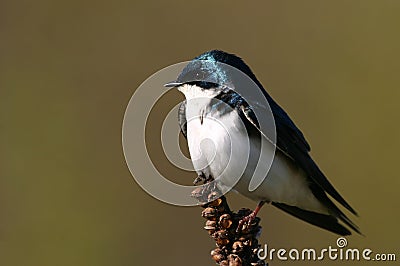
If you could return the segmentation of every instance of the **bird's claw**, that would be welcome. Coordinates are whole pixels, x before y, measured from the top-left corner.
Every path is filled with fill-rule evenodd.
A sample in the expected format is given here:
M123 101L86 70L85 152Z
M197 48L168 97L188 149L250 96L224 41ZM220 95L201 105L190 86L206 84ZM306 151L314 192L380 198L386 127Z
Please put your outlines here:
M216 182L210 182L214 180L211 177L207 178L204 176L199 175L195 180L194 183L195 185L201 182L204 184L198 187L193 191L192 190L191 196L195 198L201 203L206 203L211 201L221 196L222 196L217 187L217 186Z
M199 175L200 176L197 176L193 182L193 185L197 185L201 182L205 180L205 178L204 177Z
M209 176L209 177L204 176L206 175L200 174L202 175L198 175L193 182L194 185L198 185L200 182L204 182L202 183L204 184L208 183L213 180L213 178Z
M237 233L239 233L247 228L251 225L253 221L256 217L256 213L253 211L252 213L244 217L238 222L238 226L236 230Z

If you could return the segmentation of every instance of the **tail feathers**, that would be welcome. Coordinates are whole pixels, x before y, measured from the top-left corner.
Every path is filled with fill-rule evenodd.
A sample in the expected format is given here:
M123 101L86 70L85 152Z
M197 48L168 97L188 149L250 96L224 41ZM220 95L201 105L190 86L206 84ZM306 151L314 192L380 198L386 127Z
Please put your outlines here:
M337 217L342 221L348 226L356 232L361 235L363 235L362 234L359 228L337 207L332 203L333 207L334 206L331 210L332 214ZM332 210L333 209L333 212Z
M339 209L326 194L323 190L319 188L315 185L311 185L310 187L315 197L325 206L326 206L330 214L343 222L352 229L359 234L362 235L362 234L357 226Z
M342 197L328 180L322 172L317 165L311 158L308 153L307 156L299 157L300 163L302 167L306 172L309 178L313 181L313 185L317 185L318 189L325 192L331 196L338 202L348 210L355 215L358 216L357 212L348 204L346 200Z
M271 204L280 209L304 221L332 232L343 236L347 235L351 235L351 232L345 227L339 223L337 218L331 215L327 215L314 212L301 209L297 207L288 205L282 203L272 202ZM345 223L354 229L352 225L353 225L349 219L346 219L350 221L350 225L344 220ZM359 232L357 228L356 232Z
M362 235L361 231L360 230L342 211L328 198L329 202L327 205L331 214L336 217L342 221L348 226L356 232L361 235ZM326 201L325 202L326 204Z

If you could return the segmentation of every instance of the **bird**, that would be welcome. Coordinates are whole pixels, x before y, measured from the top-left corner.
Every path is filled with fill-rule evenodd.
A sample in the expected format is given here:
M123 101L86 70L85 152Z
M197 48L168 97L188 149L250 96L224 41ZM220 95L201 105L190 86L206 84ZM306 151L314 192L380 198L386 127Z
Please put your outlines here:
M248 161L245 170L240 173L240 179L232 189L247 197L259 203L251 214L243 220L241 224L248 222L255 218L263 205L267 203L291 215L308 223L342 236L351 235L353 231L362 234L358 226L336 205L339 204L352 214L358 216L356 212L339 193L329 181L310 155L310 146L303 134L288 115L268 93L247 64L239 56L220 50L210 50L192 59L183 69L176 80L167 83L163 86L175 88L185 95L185 100L179 105L178 120L181 131L186 139L193 165L199 177L206 180L210 178L224 180L228 180L239 170L235 166L241 164L244 156L248 155ZM242 90L251 89L239 82L224 69L224 65L237 69L251 79L256 85L256 89L261 91L260 95L269 105L275 123L276 139L272 148L268 145L261 146L261 140L268 137L261 127L255 112L255 106L238 92L238 87ZM265 173L265 177L256 189L250 191L249 186L252 172L262 148L274 155L269 171ZM225 169L230 159L232 163L230 169ZM249 143L250 148L246 150L245 143ZM232 147L241 152L234 153ZM242 154L242 150L251 154Z

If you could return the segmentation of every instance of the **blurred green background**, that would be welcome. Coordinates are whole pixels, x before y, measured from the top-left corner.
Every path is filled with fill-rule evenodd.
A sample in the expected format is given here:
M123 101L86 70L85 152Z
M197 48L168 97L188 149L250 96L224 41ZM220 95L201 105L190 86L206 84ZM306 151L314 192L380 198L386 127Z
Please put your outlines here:
M334 185L360 214L359 218L352 217L366 236L348 237L349 247L370 248L376 252L396 253L400 261L399 238L399 167L400 132L399 117L400 51L400 1L391 0L271 1L140 1L3 1L0 7L0 265L213 265L209 253L215 244L202 228L204 221L200 216L201 207L175 207L157 201L140 189L131 176L124 161L121 143L121 126L125 108L133 92L148 76L168 65L190 59L207 50L218 48L237 54L244 58L270 93L291 116L304 133L312 147L312 154ZM297 220L267 205L261 212L263 231L260 241L274 248L334 247L337 236ZM255 203L236 195L228 195L233 208L254 207ZM325 260L324 265L352 265L352 262L336 262ZM291 263L275 260L269 265L285 265ZM322 262L301 262L297 265L316 265Z

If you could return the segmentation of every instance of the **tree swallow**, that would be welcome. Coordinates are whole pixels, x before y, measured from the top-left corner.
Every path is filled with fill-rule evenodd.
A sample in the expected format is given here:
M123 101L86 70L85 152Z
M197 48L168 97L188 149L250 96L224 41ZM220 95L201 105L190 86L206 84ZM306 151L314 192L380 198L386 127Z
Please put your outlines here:
M340 235L350 235L351 231L346 226L361 234L358 228L335 204L331 199L332 198L356 216L356 211L348 204L327 179L309 154L311 148L302 133L286 113L271 97L266 91L246 63L236 55L217 50L213 50L204 53L192 60L182 71L177 80L166 84L167 87L175 87L185 95L186 100L180 104L178 118L181 131L186 138L194 168L199 176L206 178L220 179L222 183L240 170L237 166L241 164L245 155L249 157L245 170L241 172L240 179L233 189L245 196L260 203L256 209L244 222L248 222L254 218L264 203L268 203L302 220ZM254 112L254 106L238 93L237 87L242 85L236 82L218 63L225 64L237 69L244 73L254 82L269 105L275 123L276 137L275 150L268 145L261 147L261 139L266 137ZM270 149L265 152L273 152L274 157L269 170L260 184L254 191L249 189L251 174L258 159L261 149ZM225 169L228 161L232 162L229 169ZM250 148L246 150L246 142ZM232 146L239 152L234 152Z

